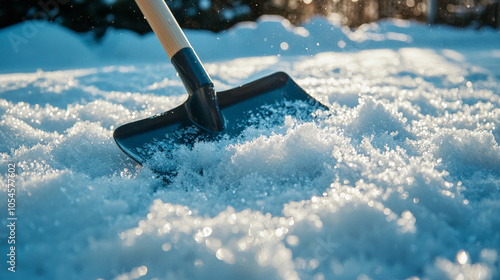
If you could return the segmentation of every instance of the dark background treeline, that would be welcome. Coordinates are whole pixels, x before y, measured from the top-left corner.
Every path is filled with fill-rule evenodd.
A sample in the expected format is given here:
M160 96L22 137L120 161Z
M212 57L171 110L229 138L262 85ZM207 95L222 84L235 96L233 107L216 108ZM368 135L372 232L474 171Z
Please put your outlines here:
M500 28L500 0L273 0L269 1L259 0L166 0L168 5L183 28L212 30L217 32L228 28L241 21L254 21L260 16L266 14L277 14L289 19L292 23L297 25L302 23L312 16L321 15L327 16L333 13L340 14L343 24L352 27L385 18L413 19L434 24L447 24L461 27L471 25L479 28L485 26ZM142 34L149 32L150 28L133 0L2 0L0 4L0 28L8 26L29 19L40 19L58 22L78 32L93 31L97 37L102 36L108 27L129 29Z

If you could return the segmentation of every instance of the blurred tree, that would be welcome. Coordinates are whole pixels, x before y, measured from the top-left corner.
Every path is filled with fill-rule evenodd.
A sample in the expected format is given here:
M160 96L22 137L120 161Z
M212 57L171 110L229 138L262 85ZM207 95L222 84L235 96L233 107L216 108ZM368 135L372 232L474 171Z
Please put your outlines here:
M302 23L314 15L322 15L327 16L333 13L339 14L343 19L343 24L353 27L369 22L385 18L393 18L412 19L439 24L449 24L459 26L474 24L478 26L490 26L498 28L499 22L499 0L269 0L166 0L179 23L184 28L205 29L217 32L228 28L240 21L253 21L265 14L276 14L284 17L294 24ZM134 0L5 0L0 2L0 27L8 26L28 19L38 19L58 22L78 32L93 31L97 38L102 36L108 27L123 28L132 30L141 34L149 32L150 28L136 4Z

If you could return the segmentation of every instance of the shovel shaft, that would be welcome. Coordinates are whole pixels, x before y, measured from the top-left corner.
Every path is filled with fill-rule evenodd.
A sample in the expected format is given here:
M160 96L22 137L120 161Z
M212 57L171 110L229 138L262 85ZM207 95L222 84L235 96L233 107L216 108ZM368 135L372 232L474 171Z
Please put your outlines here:
M136 0L137 4L144 15L170 58L171 58L180 50L191 46L184 34L164 0Z
M176 69L189 95L188 99L185 103L187 114L193 123L200 127L209 131L222 131L225 127L225 122L219 108L216 94L213 83L207 73L198 57L191 46L164 0L135 0L170 58L172 63Z

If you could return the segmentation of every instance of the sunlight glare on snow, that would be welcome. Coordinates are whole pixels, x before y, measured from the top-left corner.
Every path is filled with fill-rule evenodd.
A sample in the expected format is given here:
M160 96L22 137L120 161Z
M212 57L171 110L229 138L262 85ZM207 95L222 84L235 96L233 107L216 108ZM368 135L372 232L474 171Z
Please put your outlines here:
M498 34L491 30L458 30L399 20L386 20L351 31L322 18L315 18L297 28L281 17L267 16L254 23L243 23L219 34L188 32L194 44L205 46L199 53L210 59L204 64L218 90L233 88L276 71L287 71L303 89L329 106L329 111L312 110L309 105L287 102L285 106L270 108L265 120L255 117L239 138L195 143L192 148L180 146L168 157L161 153L154 163L170 165L175 171L162 179L121 152L112 138L113 130L120 125L166 111L184 102L188 95L154 35L112 37L120 31L110 29L100 46L80 45L101 55L90 68L78 67L74 70L42 64L33 69L34 61L19 63L5 56L0 70L22 72L0 74L0 181L7 186L8 163L17 163L16 192L19 208L19 263L14 279L319 279L498 279L500 188L500 107L498 65ZM32 38L28 46L50 46L70 36L73 41L84 40L51 24L51 36ZM125 41L148 50L137 54ZM7 200L1 200L0 208L7 209ZM6 243L0 243L1 251L7 251ZM128 47L122 50L111 41ZM68 48L67 57L76 55Z

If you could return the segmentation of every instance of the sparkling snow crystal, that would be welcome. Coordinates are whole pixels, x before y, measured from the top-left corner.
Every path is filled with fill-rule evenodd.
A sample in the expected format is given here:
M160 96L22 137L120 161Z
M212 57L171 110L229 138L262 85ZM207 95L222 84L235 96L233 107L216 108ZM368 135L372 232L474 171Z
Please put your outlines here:
M0 136L1 225L0 240L1 279L422 279L499 279L500 242L500 34L492 30L463 30L399 21L383 21L352 32L319 17L299 28L278 17L263 17L256 23L240 24L221 34L191 31L187 33L219 90L231 88L276 71L287 71L304 89L330 107L329 111L271 108L284 117L281 121L256 121L238 138L196 143L192 148L177 146L168 157L158 152L143 168L123 154L113 141L112 132L120 125L168 110L182 103L187 96L173 68L153 35L142 36L111 29L98 45L55 24L47 24L15 52L6 38L10 32L21 32L24 23L0 31ZM7 271L7 190L9 162L17 164L16 191L16 273ZM168 184L151 171L151 164L172 169Z

